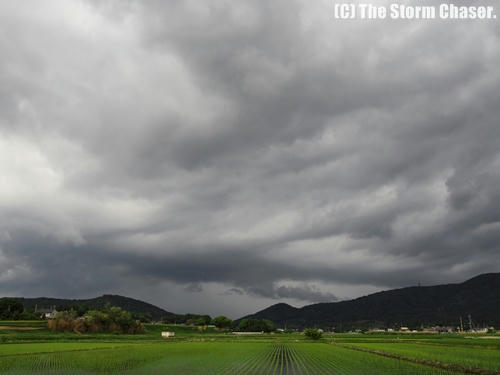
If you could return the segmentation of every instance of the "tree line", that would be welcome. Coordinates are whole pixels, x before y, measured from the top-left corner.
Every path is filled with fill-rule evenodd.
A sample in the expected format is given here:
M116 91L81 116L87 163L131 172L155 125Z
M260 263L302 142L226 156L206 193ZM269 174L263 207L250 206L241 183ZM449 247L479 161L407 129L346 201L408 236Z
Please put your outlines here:
M132 334L145 333L145 329L140 322L135 320L130 312L121 309L120 307L107 305L101 310L88 310L85 314L81 316L74 310L66 310L57 313L54 319L50 319L48 322L49 329L59 332L92 333L119 333Z
M55 305L56 316L48 321L48 326L51 330L63 332L92 333L102 332L141 333L145 330L141 324L153 321L149 313L132 313L115 306L107 305L100 309L95 308L87 304L75 304L71 305ZM243 319L236 325L230 318L221 315L211 319L211 315L188 314L176 314L163 319L163 324L183 324L201 326L212 325L221 330L234 330L244 332L271 332L277 329L271 320L251 318ZM14 298L0 298L0 320L30 320L41 319L41 315L25 308L22 303Z
M34 320L40 317L32 311L25 308L22 303L13 298L5 297L0 299L0 320Z
M180 324L187 324L201 326L214 325L217 329L226 330L234 330L242 332L271 332L277 330L273 322L265 319L247 318L242 320L236 325L230 318L221 315L211 319L209 315L202 315L204 316L199 316L195 319L189 319L184 323ZM167 325L170 321L164 321Z

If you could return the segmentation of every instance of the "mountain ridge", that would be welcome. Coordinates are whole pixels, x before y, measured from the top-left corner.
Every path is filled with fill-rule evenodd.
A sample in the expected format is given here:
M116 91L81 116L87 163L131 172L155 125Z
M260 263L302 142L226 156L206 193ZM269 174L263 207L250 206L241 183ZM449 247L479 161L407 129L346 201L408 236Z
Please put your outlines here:
M167 317L175 316L176 314L172 313L150 303L124 296L111 294L105 294L98 297L86 299L69 299L46 297L27 298L21 297L13 297L22 303L25 307L30 309L36 306L39 308L49 308L53 306L60 306L69 307L73 305L87 305L93 308L102 308L108 303L113 306L117 306L132 313L139 314L149 314L153 320L160 320Z
M278 327L299 328L304 328L308 326L315 326L328 329L342 330L407 326L412 328L435 325L450 326L459 326L461 316L464 322L468 322L468 316L471 316L475 325L492 325L500 328L500 273L488 273L476 276L461 283L429 286L414 286L383 291L345 301L312 304L297 308L286 304L280 303L236 320L236 322L249 317L272 320Z

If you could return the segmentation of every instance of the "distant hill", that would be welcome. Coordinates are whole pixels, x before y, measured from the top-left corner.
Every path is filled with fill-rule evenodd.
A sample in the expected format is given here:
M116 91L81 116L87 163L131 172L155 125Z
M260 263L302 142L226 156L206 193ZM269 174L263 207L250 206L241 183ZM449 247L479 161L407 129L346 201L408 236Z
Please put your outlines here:
M153 320L159 320L163 318L173 317L175 314L167 311L156 306L142 301L118 295L105 295L90 299L62 299L41 297L39 298L15 298L23 304L25 308L34 308L35 304L39 308L49 308L53 306L64 306L81 305L85 304L93 308L102 308L108 303L113 306L117 306L132 313L139 314L150 314Z
M462 316L464 327L468 328L468 316L470 315L474 326L486 325L500 328L500 272L480 275L462 283L432 286L416 286L380 292L352 300L330 303L319 303L298 308L282 303L277 304L251 315L245 317L252 317L272 320L278 327L299 328L314 326L330 329L345 330L358 328L391 327L407 326L411 328L434 325L450 326L457 327Z

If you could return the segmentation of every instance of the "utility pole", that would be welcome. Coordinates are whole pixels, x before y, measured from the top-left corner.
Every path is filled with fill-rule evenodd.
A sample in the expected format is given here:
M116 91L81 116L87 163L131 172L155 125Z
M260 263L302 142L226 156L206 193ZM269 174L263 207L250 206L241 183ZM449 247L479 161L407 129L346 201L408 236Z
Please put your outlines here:
M463 332L463 325L462 316L460 316L460 331Z
M468 316L469 324L469 328L471 332L473 330L472 319L470 313Z

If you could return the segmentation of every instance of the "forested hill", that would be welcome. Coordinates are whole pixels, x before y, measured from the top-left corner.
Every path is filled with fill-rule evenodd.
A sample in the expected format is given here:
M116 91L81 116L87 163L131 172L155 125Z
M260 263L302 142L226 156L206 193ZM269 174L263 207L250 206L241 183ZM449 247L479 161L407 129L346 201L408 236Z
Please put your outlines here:
M418 286L379 292L352 300L330 303L319 303L298 308L282 303L274 305L247 317L253 317L272 320L278 327L299 328L313 326L346 330L357 328L381 328L405 326L413 328L438 325L458 327L461 316L467 329L470 315L474 326L487 325L500 328L500 272L480 275L462 283L432 286Z
M102 308L108 303L113 306L117 306L132 313L145 315L149 314L153 320L159 320L165 318L174 316L174 314L149 303L131 298L118 295L104 295L102 296L90 299L62 299L41 297L39 298L15 298L18 300L27 308L34 308L36 304L38 308L50 308L53 306L61 306L68 307L76 305L86 305L92 308Z

